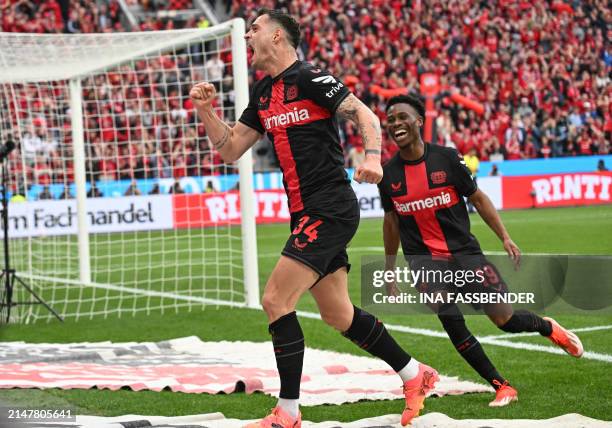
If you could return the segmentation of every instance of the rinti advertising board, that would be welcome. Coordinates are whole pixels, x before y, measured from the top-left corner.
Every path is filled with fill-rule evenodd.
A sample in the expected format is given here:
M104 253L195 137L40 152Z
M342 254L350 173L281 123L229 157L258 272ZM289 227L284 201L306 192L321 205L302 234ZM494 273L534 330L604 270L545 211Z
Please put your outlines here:
M612 172L595 172L591 173L557 174L510 177L503 177L502 186L502 208L507 209L537 207L579 206L611 203Z
M239 224L241 220L240 203L240 196L238 192L233 192L194 194L175 195L173 201L173 219L174 227L181 228L206 227L216 225ZM268 223L289 222L290 216L285 191L276 189L276 190L255 191L255 217L258 224Z

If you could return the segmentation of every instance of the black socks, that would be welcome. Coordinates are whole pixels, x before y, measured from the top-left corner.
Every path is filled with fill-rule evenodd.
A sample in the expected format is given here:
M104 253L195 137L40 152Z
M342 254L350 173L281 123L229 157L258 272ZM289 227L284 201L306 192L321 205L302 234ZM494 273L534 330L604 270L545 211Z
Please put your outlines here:
M391 366L394 371L398 372L406 366L411 358L395 341L388 333L383 324L371 314L359 308L354 306L354 310L353 321L349 328L343 335L352 341L360 347L371 354L381 359Z
M461 355L476 372L496 389L508 382L499 373L487 356L478 340L472 334L467 327L463 316L458 307L454 304L448 304L441 307L438 316L451 341Z
M269 331L272 336L272 340L281 383L279 397L286 399L298 399L303 365L304 349L304 336L296 315L295 311L281 317L269 325Z
M516 310L508 321L504 325L499 327L502 330L510 333L527 332L538 332L543 336L550 336L552 333L552 327L550 323L532 312L525 310Z

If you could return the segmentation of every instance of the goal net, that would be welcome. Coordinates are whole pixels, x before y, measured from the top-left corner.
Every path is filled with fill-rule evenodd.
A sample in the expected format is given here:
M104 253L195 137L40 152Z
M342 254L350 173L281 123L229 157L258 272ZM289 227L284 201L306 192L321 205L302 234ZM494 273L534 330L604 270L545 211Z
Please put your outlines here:
M211 28L162 32L56 35L0 33L0 145L12 140L18 146L7 158L8 226L10 265L29 288L63 317L75 318L189 310L210 305L257 305L259 297L250 152L235 165L224 165L206 137L206 131L192 108L188 95L192 83L205 80L215 83L219 93L215 110L227 123L233 123L248 103L248 82L243 20L237 19ZM29 290L16 281L12 288L3 277L0 289L2 322L31 322L54 319L50 311L35 302Z

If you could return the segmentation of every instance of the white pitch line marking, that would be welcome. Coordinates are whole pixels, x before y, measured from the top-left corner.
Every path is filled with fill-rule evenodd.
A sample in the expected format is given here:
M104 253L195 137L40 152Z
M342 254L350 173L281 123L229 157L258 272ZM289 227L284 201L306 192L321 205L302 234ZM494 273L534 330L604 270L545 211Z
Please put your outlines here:
M94 283L82 284L80 281L42 277L37 275L25 275L21 275L33 279L37 279L55 282L60 282L80 287L91 287L143 295L147 296L166 297L181 300L204 303L220 306L226 306L243 307L246 309L263 310L261 307L253 308L247 308L244 302L230 302L193 296L185 296L169 292L162 292L150 290L144 290L128 287ZM563 355L565 353L560 349L547 346L490 338L486 338L478 339L483 343L509 348L529 350ZM445 332L421 328L416 328L398 325L386 324L386 328L391 331L441 338L448 338ZM612 355L586 351L581 358L600 361L608 363L612 363ZM298 311L298 315L306 318L317 319L321 319L320 314L311 312Z
M363 247L348 247L346 252L353 253L364 253L371 252L373 256L382 256L384 252L384 247L380 246L365 246ZM575 256L588 256L584 254L568 253L563 254L543 253L522 253L523 256L566 256L570 255ZM271 257L280 258L281 255L280 251L261 253L257 254L259 259L267 259ZM236 257L228 257L224 255L222 256L216 255L213 257L214 261L222 262L237 259L240 257L240 252L236 251ZM503 251L484 251L484 255L507 255L507 253ZM208 259L210 255L206 253L201 257L194 257L194 259ZM187 252L189 250L184 248L183 252ZM397 257L401 257L400 253ZM595 255L598 256L605 256L603 255Z
M566 355L566 353L560 348L521 342L514 342L506 340L487 339L479 339L481 343L517 349L543 352L561 355ZM589 351L585 351L581 358L584 359L595 360L608 363L612 363L612 355L593 352Z
M523 332L525 333L520 333L496 335L486 336L481 339L501 339L519 337L540 336L540 334L536 332ZM589 332L594 331L607 330L612 329L612 325L603 325L601 326L596 326L580 328L571 329L570 331L575 332L573 333L580 332Z
M481 343L510 348L542 352L560 355L567 355L564 351L559 348L548 346L504 340L489 338L477 338ZM389 324L385 324L386 328L391 331L395 331L404 333L421 335L431 337L444 338L449 339L445 332L428 329ZM598 353L586 351L581 358L600 361L608 363L612 363L612 355ZM309 312L297 311L298 316L314 319L320 319L320 314Z

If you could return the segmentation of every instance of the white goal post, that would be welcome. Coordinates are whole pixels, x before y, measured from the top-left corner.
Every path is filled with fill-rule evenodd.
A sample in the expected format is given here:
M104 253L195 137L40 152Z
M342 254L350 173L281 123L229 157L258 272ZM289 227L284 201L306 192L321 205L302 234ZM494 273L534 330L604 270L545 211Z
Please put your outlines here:
M228 122L235 122L248 103L248 77L244 19L235 19L209 28L151 32L62 35L0 33L0 145L12 139L18 147L8 158L9 232L12 267L52 307L63 316L73 318L187 310L208 305L259 306L258 267L252 161L250 149L236 165L224 165L206 137L206 132L189 105L188 88L197 81L210 80L218 87L217 113ZM29 322L54 318L41 305L16 305L10 321ZM235 205L219 207L217 193L234 193ZM12 301L30 301L28 293L16 284ZM0 297L6 298L5 283L0 284Z

